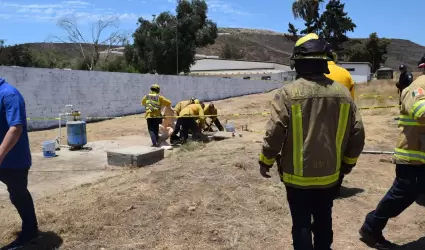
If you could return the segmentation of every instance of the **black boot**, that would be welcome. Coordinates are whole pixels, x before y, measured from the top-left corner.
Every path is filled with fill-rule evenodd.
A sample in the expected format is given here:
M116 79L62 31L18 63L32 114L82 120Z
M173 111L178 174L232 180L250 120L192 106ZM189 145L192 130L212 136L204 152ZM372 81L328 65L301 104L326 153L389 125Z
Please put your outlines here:
M20 232L18 235L18 236L13 242L2 248L0 250L16 250L21 249L26 246L38 239L40 236L40 234L37 229L37 231L26 233Z
M380 235L374 235L363 227L359 230L360 237L361 235L361 240L370 247L373 248L380 250L387 250L395 248L399 246L385 239L385 238L382 234Z

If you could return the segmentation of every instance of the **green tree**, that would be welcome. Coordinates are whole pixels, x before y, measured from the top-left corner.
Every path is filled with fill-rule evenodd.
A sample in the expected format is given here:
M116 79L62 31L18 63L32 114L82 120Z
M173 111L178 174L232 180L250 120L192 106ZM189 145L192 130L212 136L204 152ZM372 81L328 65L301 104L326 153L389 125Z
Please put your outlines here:
M353 32L357 26L355 25L350 17L348 17L348 13L344 11L345 4L338 1L330 1L326 6L326 10L322 13L320 17L321 29L319 36L326 40L335 50L340 50L343 43L349 40L346 34L349 31Z
M231 45L226 43L226 44L223 45L220 52L220 57L226 59L240 59L244 58L245 54L245 51L242 49L235 47L237 46Z
M22 44L20 45L16 45L4 47L3 52L0 57L0 65L14 66L27 67L31 67L33 64L33 59L30 52L29 46L26 44Z
M315 33L325 40L336 50L342 49L341 45L348 40L346 33L350 31L352 32L356 27L352 20L344 10L345 5L338 0L329 0L323 13L320 13L320 6L325 0L298 0L293 2L292 11L295 18L300 18L305 21L305 28L299 32L302 34ZM295 28L290 22L288 31L290 34L294 34Z
M370 62L372 65L372 72L374 72L380 68L380 64L385 62L387 58L388 51L388 47L391 42L389 39L383 38L379 38L376 32L370 34L369 38L362 42L358 41L351 43L349 49L347 49L346 58L349 61L357 61L357 62L361 61Z
M4 47L4 40L2 39L0 39L0 56L2 52Z
M208 7L205 1L201 0L178 0L176 8L176 15L166 12L161 13L151 21L139 18L138 24L139 26L133 34L134 42L134 46L128 46L126 50L127 52L126 60L142 73L175 74L182 72L187 73L195 61L196 48L203 47L214 44L217 37L217 28L216 24L207 18ZM135 54L131 55L132 51Z
M287 39L295 42L296 41L299 39L298 31L299 31L293 24L289 22L288 25L288 34L283 35L287 38Z

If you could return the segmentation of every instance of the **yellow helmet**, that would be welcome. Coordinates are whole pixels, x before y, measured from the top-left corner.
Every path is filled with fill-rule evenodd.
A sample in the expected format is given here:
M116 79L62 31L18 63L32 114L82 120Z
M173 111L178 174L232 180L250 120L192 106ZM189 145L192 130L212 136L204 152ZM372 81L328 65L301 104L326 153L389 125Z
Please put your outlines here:
M309 59L313 59L328 60L328 53L330 52L330 48L328 44L324 41L320 39L318 35L313 33L310 33L305 36L298 39L293 49L293 54L290 60Z
M155 91L159 92L160 90L160 86L157 84L153 84L150 89L153 91Z

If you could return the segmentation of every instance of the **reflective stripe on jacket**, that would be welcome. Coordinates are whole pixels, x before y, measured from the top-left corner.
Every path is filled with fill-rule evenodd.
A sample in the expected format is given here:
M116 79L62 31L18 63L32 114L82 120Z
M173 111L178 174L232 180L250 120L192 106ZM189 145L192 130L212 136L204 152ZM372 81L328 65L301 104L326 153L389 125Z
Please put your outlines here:
M329 187L336 184L338 180L342 163L351 165L355 164L364 147L365 134L360 115L348 90L339 84L327 79L321 79L316 81L299 78L299 79L281 88L272 101L271 118L267 124L267 130L259 160L268 165L273 165L276 157L280 152L281 157L278 166L283 182L287 185L303 188L318 188Z
M396 163L419 165L425 164L425 76L420 76L410 85L401 92L401 104L400 115L398 123L401 130L396 148L395 147L393 157Z
M169 106L171 105L171 101L170 101L164 97L156 93L152 92L148 93L150 94L144 96L141 103L146 109L146 113L145 118L150 118L161 117L161 108L165 106Z
M328 61L328 68L330 72L330 74L325 74L326 77L330 79L343 85L349 89L350 93L353 98L355 97L354 86L354 82L349 71L342 67L336 64L332 61Z

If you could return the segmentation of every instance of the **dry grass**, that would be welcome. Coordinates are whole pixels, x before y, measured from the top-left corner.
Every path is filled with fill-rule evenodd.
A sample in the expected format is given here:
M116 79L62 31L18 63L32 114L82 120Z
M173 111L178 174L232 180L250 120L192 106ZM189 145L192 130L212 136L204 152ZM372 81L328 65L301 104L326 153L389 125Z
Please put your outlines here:
M206 249L291 249L291 219L284 188L274 170L272 179L263 179L258 172L257 159L261 146L262 133L243 132L243 137L205 144L188 144L181 148L179 153L175 153L151 167L127 172L103 181L37 200L36 205L42 230L56 232L64 241L64 249ZM344 185L346 198L337 200L334 207L334 250L355 250L368 249L358 238L358 230L367 212L373 210L392 182L394 175L393 165L384 162L389 157L362 155L355 170L346 178ZM395 140L397 129L392 116L395 111L387 110L361 110L367 134L367 147L391 148ZM390 221L385 232L389 239L402 245L419 239L425 227L422 209L414 205L396 219ZM274 92L236 98L215 102L221 113L242 113L267 111ZM132 126L128 129L121 125L137 119L127 117L117 123L113 120L92 125L89 137L101 139L122 134L141 133L143 127ZM9 203L5 203L0 209L0 243L11 240L19 222L17 215ZM264 129L267 116L226 117L239 128L244 124L256 132ZM357 93L377 93L383 95L394 94L390 83L379 82L357 87ZM423 240L407 245L404 249L425 249ZM357 98L359 106L372 104L370 98ZM32 141L47 132L30 134ZM394 104L394 100L387 100L387 104ZM144 124L143 120L132 123Z

